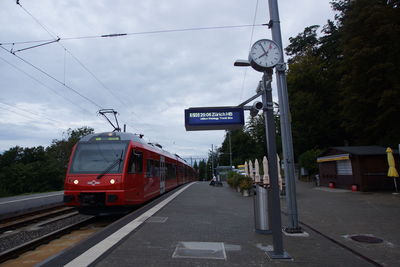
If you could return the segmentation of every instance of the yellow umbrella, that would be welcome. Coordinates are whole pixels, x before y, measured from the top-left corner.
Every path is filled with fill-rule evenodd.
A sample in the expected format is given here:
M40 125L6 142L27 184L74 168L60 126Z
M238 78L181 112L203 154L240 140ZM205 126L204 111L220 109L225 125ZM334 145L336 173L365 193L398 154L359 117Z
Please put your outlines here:
M387 176L390 177L399 177L399 175L395 167L395 163L394 158L392 153L394 152L392 150L389 146L386 151L387 155L387 157L389 168Z
M394 181L395 189L397 194L397 188L396 177L399 177L399 175L395 167L395 163L394 158L392 153L394 152L392 150L389 146L386 151L387 155L388 162L389 168L387 176L389 177L393 177Z

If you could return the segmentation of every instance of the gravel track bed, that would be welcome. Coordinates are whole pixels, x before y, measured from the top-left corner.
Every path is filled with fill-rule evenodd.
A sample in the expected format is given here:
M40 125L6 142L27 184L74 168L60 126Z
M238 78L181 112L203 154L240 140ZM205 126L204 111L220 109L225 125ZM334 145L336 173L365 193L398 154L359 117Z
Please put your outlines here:
M33 226L28 226L22 229L16 230L15 233L11 232L4 233L0 235L0 252L2 252L18 246L32 240L65 227L72 224L80 222L85 220L92 216L78 214L78 215L62 219L42 226L38 223Z

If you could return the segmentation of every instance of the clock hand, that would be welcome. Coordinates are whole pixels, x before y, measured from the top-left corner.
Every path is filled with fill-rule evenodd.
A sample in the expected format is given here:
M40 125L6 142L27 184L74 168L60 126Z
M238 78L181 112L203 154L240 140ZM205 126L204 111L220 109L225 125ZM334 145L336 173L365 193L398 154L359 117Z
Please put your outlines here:
M258 59L266 55L268 55L268 52L264 53L258 57L256 58Z
M264 48L260 42L260 46L264 52L264 53L268 53Z

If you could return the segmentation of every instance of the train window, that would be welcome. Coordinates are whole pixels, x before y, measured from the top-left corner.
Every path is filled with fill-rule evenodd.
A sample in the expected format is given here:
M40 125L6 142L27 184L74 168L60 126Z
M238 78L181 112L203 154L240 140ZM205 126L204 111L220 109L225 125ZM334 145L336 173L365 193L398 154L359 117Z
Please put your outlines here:
M167 169L167 177L165 178L170 179L175 179L176 177L176 169L175 165L167 163L166 165Z
M160 162L158 161L154 161L154 167L153 172L154 170L153 176L155 177L159 177L160 175Z
M146 175L147 177L151 177L154 176L154 161L150 159L147 159Z
M96 143L78 143L77 147L74 154L70 169L70 173L97 174L105 172L106 173L122 173L122 167L124 164L125 153L127 145L127 143L125 142L116 141L111 143L100 142Z
M130 157L128 169L128 173L142 173L143 169L143 153L135 150L132 150L131 157Z

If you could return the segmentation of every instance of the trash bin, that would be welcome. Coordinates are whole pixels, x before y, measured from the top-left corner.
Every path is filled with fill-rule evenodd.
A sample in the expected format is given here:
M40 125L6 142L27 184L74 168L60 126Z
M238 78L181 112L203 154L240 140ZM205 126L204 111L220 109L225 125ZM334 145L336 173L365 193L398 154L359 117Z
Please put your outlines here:
M270 213L271 199L271 193L269 188L265 188L259 185L255 185L254 200L254 210L255 228L255 232L263 234L272 234L271 227Z

